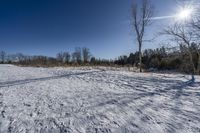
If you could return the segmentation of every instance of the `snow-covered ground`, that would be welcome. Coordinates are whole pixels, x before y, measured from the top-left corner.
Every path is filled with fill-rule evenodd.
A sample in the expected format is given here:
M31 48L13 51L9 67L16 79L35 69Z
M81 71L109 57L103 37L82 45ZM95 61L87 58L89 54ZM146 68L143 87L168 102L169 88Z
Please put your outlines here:
M55 133L59 132L74 133L110 133L108 132L117 133L174 133L176 132L181 133L200 132L200 77L195 76L195 82L189 75L175 74L137 73L121 71L113 71L109 70L105 71L97 69L75 68L42 68L20 67L9 65L0 65L0 133L8 132L21 133L26 132Z

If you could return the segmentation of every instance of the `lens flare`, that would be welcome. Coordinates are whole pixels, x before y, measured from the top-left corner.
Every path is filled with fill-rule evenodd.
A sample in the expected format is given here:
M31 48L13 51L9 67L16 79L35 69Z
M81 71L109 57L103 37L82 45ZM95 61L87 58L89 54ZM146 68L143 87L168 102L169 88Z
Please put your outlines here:
M177 15L178 19L181 20L186 20L190 19L193 11L192 8L183 8L185 9L181 9L179 13Z

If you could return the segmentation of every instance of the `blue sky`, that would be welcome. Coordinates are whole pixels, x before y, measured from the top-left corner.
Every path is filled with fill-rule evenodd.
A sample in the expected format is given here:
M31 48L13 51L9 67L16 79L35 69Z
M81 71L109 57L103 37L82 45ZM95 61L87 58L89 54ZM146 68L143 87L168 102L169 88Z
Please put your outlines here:
M13 53L20 52L31 55L40 55L55 56L58 51L73 51L75 47L88 47L94 56L107 59L114 58L122 54L127 54L136 51L137 47L133 32L131 29L130 21L131 13L131 6L132 0L0 0L0 49L8 52L9 53ZM174 0L151 0L155 7L155 16L164 16L173 14L176 10ZM148 31L149 38L156 34L163 26L167 24L170 20L157 20ZM156 42L152 43L146 43L143 48L154 48L159 46L159 42L163 40L163 38L158 38Z

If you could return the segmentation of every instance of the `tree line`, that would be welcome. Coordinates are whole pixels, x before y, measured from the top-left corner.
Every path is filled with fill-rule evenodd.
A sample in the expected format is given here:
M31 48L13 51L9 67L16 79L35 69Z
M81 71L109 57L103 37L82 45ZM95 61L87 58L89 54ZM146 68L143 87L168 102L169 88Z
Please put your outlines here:
M184 46L186 45L181 45L178 47L174 47L168 48L164 47L153 49L147 49L142 52L142 56L143 54L141 61L142 62L141 67L146 70L174 70L178 72L181 72L193 74L194 69L193 68L194 66L196 71L195 74L200 74L199 63L200 56L199 55L200 49L199 44L193 43L192 43L189 48L191 52L191 55L189 55L188 51L188 47ZM119 56L117 60L114 61L115 64L122 66L133 66L138 67L140 66L139 57L139 52L134 52L136 53L130 53L130 55L128 57L127 55ZM190 56L192 56L192 63L190 63Z
M91 65L105 65L103 66L109 65L113 65L112 60L100 59L99 57L98 59L92 56L92 55L89 48L85 47L81 48L80 47L76 47L74 51L74 52L71 53L66 51L62 51L56 54L56 57L50 57L41 55L37 56L36 55L32 56L26 55L22 53L12 54L8 54L4 51L0 51L0 63L2 64L6 63L7 64L13 64L25 66L47 67L58 66L72 66Z
M84 47L82 48L75 48L74 52L70 53L71 52L60 52L55 56L57 57L37 56L28 56L19 53L15 55L13 59L9 60L6 56L6 52L1 51L0 53L1 63L8 63L25 66L47 67L58 66L109 66L132 67L139 67L140 65L139 56L140 56L138 51L134 53L130 53L129 55L122 55L115 59L109 60L104 59L100 59L93 57L91 53L89 48ZM153 49L146 49L142 51L142 56L141 65L142 69L147 71L158 70L172 70L180 72L189 73L193 73L193 63L196 70L199 70L196 74L200 74L200 70L198 68L199 66L199 60L200 56L199 55L200 49L199 44L194 43L193 42L189 48L191 52L192 56L192 64L187 62L190 62L190 56L188 52L188 48L184 45L180 45L179 47L173 47L169 48L162 46L164 47Z

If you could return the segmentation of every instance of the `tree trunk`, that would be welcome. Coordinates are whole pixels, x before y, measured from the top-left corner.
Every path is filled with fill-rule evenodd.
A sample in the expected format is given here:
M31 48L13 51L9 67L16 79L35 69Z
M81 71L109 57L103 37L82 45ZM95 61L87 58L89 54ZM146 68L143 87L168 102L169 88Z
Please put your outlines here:
M139 46L139 67L141 73L142 71L142 54L141 47L142 45L140 41Z
M197 74L200 75L200 53L198 53L198 59L197 70Z
M196 69L193 61L193 57L191 51L189 49L188 51L190 59L190 64L192 65L193 69L193 74L197 73L196 72Z

